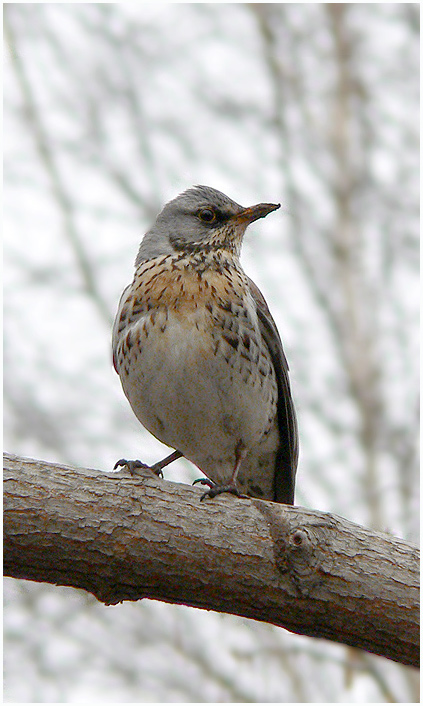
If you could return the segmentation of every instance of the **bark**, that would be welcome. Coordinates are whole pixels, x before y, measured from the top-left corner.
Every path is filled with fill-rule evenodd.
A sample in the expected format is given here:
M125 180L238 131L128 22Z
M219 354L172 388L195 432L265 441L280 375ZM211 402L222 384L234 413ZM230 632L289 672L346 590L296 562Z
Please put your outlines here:
M418 624L418 549L400 539L364 528L337 516L308 509L225 495L199 503L202 489L160 480L147 470L135 478L124 471L109 473L88 469L78 469L5 454L4 568L8 576L85 589L106 604L149 598L235 614L281 626L292 632L341 642L410 665L418 666L419 629Z

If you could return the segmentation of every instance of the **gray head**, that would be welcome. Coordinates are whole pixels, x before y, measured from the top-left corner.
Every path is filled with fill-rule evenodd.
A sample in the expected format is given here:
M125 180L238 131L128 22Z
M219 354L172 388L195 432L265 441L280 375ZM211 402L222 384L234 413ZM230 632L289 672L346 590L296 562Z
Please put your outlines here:
M159 214L154 225L144 236L136 261L136 266L146 260L176 252L194 253L215 250L226 250L239 256L243 236L248 225L258 219L279 208L280 204L263 203L247 208L243 207L216 189L206 186L196 186L187 190L168 203Z

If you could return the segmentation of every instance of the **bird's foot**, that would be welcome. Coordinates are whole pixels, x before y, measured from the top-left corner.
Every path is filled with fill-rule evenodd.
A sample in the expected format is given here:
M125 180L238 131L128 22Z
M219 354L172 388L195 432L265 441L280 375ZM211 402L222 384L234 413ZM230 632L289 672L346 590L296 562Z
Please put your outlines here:
M156 475L163 478L163 474L162 469L166 466L183 456L182 452L176 450L160 461L150 466L138 460L129 461L125 459L121 459L115 463L114 469L116 469L120 466L126 466L131 474L132 475L140 475L137 469L143 469L152 471Z
M248 496L240 493L236 487L235 484L231 483L222 485L215 484L210 480L205 478L201 478L194 481L193 485L198 483L200 484L209 486L209 490L207 491L201 496L200 501L203 501L206 497L213 498L223 493L230 493L240 498L248 498Z
M141 475L138 470L139 469L149 470L159 477L163 478L163 473L161 468L160 463L149 466L139 460L128 460L122 458L115 463L114 470L115 470L119 467L126 467L131 475Z

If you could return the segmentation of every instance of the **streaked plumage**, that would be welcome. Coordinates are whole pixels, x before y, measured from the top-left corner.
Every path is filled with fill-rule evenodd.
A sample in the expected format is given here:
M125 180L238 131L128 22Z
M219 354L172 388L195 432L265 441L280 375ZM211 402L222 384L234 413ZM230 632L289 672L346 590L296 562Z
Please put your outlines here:
M211 481L219 486L235 486L241 493L279 502L293 503L298 450L297 426L288 377L288 366L277 329L258 287L244 274L239 258L243 235L248 224L278 208L275 204L262 204L246 209L213 188L200 186L188 190L166 205L150 231L144 236L136 261L134 282L123 292L113 331L114 363L133 411L144 426L160 440L180 452L199 467Z

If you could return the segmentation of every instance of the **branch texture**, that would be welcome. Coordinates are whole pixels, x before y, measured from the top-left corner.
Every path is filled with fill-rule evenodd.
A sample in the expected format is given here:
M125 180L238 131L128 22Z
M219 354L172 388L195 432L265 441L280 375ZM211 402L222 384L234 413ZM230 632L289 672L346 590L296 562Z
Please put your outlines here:
M85 589L107 604L149 598L235 614L278 625L296 633L333 640L378 654L402 663L417 666L419 641L418 620L418 549L397 538L360 527L340 517L312 510L226 496L199 503L202 490L157 479L148 471L136 479L124 472L106 473L96 470L71 468L5 454L4 568L7 576Z

